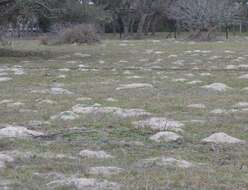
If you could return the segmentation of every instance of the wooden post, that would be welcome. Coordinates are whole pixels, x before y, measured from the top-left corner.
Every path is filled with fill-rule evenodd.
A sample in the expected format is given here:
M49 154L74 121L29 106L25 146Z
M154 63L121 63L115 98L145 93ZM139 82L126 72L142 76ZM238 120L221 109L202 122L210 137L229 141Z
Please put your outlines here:
M226 35L226 40L229 38L228 27L227 23L225 27Z
M177 36L177 23L175 23L174 30L174 37L176 40Z

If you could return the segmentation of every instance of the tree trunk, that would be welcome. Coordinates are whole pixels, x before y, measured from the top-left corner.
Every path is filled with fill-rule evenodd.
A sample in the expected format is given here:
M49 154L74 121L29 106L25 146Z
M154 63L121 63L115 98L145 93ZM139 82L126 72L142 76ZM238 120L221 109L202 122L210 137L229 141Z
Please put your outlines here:
M128 37L129 33L129 24L124 24L123 29L124 27L124 39L126 39Z
M152 36L154 36L156 32L157 23L158 19L157 16L154 16L154 17L151 24L151 28Z
M142 33L144 28L145 23L147 16L145 13L143 16L142 14L140 21L138 25L137 32L138 36L141 36Z
M239 28L241 34L242 32L242 22L240 22L240 30Z
M134 32L134 27L135 19L132 19L130 23L130 33L133 34Z
M147 35L148 35L149 32L151 27L152 17L153 16L148 16L146 20L144 34Z

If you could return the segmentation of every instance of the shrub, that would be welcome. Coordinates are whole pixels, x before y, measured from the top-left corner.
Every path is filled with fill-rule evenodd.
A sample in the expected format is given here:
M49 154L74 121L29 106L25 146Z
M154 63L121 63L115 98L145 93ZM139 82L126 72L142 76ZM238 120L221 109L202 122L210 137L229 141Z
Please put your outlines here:
M49 41L49 40L48 36L40 36L38 39L40 44L43 45L48 45Z
M97 33L96 29L93 25L87 24L80 24L82 25L73 26L72 28L66 29L65 29L64 33L63 31L60 37L59 35L59 39L58 41L59 43L74 44L72 43L85 44L83 43L90 44L100 42L100 39Z

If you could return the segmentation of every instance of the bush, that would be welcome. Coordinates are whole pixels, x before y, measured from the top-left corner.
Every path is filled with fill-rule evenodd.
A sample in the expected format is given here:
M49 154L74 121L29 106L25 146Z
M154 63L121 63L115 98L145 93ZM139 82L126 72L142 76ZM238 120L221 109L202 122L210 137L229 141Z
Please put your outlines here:
M42 45L48 45L49 41L49 40L48 36L40 36L39 38L38 36L39 43Z
M96 29L93 25L87 24L81 24L65 30L59 38L58 42L60 43L71 44L75 43L82 44L87 43L85 44L90 44L100 42L100 39L97 33Z

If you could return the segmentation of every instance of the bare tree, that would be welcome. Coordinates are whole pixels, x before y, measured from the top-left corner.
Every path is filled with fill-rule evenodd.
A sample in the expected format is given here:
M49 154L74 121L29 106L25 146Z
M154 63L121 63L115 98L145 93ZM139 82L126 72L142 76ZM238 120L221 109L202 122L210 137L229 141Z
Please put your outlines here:
M186 30L192 32L190 39L199 40L211 40L213 37L213 33L219 25L227 25L232 22L233 23L237 17L239 12L239 5L236 1L232 0L176 0L171 3L168 13L168 17L173 20L177 21L180 26Z

